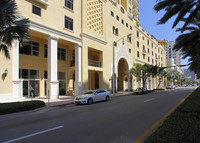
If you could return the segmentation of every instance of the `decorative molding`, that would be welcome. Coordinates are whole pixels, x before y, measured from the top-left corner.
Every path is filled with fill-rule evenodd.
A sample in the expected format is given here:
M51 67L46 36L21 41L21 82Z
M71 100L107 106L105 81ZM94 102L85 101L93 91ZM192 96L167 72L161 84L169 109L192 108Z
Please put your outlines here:
M146 62L141 61L136 59L136 63L138 63L144 65Z
M107 45L107 42L93 36L89 35L85 33L81 33L81 36L85 37L98 42L102 44Z
M70 41L76 44L81 44L82 46L82 39L68 34L57 30L51 28L37 23L32 21L30 23L30 29L36 31L46 34L50 36L53 36L58 38L61 39L65 40Z

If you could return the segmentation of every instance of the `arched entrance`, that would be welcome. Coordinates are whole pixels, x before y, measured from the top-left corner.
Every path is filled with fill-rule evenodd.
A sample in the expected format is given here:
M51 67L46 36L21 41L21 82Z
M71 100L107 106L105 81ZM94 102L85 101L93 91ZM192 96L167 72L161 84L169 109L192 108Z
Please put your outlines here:
M117 85L118 91L123 91L128 90L128 83L129 71L129 67L127 62L126 59L122 58L121 58L118 63L118 72Z

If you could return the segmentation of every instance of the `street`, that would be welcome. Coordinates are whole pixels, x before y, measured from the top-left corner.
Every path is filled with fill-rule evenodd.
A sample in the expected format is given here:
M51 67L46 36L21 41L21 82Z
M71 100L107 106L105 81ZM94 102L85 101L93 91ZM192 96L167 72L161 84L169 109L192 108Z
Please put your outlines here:
M100 102L89 105L78 105L62 106L43 112L30 113L29 115L19 117L6 120L0 120L0 142L7 143L15 142L18 143L56 143L54 142L63 143L132 143L142 134L169 111L185 97L197 87L181 87L181 88L164 91L159 91L153 92L143 95L131 95L122 97L114 98L110 101L106 102Z

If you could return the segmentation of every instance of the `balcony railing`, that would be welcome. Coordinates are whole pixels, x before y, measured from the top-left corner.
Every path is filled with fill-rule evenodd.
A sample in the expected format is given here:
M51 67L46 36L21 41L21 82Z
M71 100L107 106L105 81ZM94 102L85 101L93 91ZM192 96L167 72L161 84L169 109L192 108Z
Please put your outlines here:
M91 66L97 67L101 67L101 62L92 60L88 60L88 65Z
M145 54L147 53L146 50L143 49L142 53L143 51L143 54Z

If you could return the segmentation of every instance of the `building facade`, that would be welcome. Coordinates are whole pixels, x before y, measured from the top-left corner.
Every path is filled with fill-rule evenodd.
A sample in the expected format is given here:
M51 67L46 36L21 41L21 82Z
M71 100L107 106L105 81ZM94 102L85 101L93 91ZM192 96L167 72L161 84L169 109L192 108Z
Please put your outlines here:
M149 34L138 24L139 22L138 16L139 12L137 8L139 5L137 0L60 0L59 2L56 0L17 0L16 2L21 15L22 16L30 19L30 29L29 33L30 41L23 47L19 47L19 42L14 40L11 52L12 58L8 60L1 56L0 60L3 64L1 68L2 73L6 69L8 73L6 78L0 80L2 87L0 90L0 97L1 101L19 100L25 98L32 98L36 97L45 98L48 96L52 99L67 95L78 95L88 90L92 90L100 88L104 88L108 90L112 90L112 84L113 62L116 79L115 83L118 91L124 91L128 89L135 89L141 86L142 82L129 75L129 71L135 63L142 64L147 63L160 66L166 66L166 53L164 45ZM156 88L157 79L151 77L148 81L147 87L150 89Z

